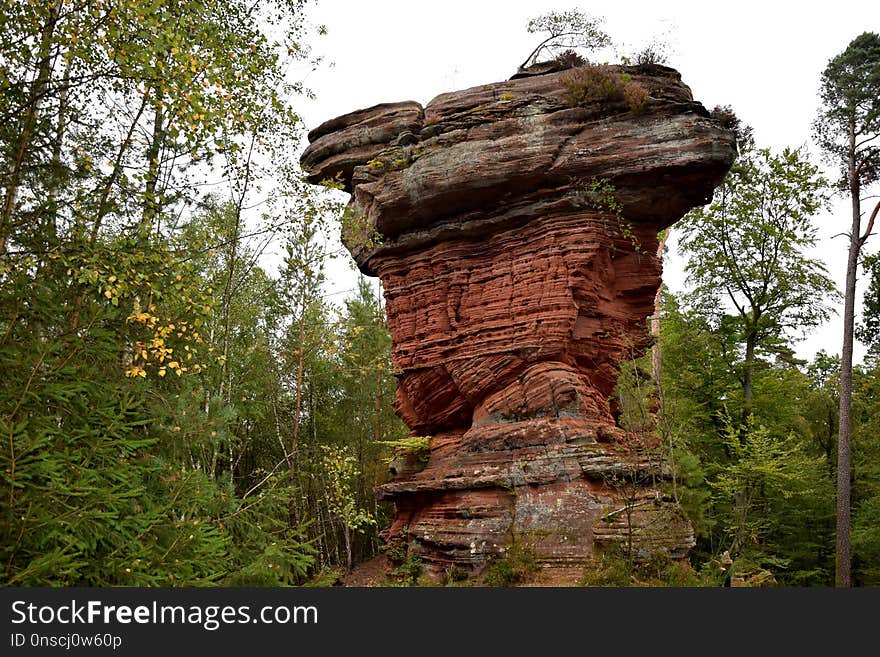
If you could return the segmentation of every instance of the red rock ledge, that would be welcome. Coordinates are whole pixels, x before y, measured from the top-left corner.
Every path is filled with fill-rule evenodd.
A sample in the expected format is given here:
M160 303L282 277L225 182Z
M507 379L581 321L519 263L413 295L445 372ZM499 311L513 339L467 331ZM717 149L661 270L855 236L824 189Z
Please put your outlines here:
M660 282L657 234L693 207L707 203L735 157L735 136L713 120L672 68L653 66L617 68L649 92L646 108L634 112L622 101L586 108L569 106L565 81L572 70L525 77L440 95L423 108L416 102L382 104L330 120L312 131L301 161L311 183L336 178L352 196L348 209L382 235L379 247L348 236L347 244L361 270L382 280L398 378L396 410L415 436L431 436L428 462L414 459L377 492L397 505L388 540L402 540L436 572L452 566L478 571L492 555L503 555L512 543L526 543L544 564L582 564L602 545L630 541L640 551L663 550L679 558L693 545L692 527L677 506L657 491L664 469L651 458L652 435L633 438L618 426L612 396L621 362L643 354L650 342L645 326ZM600 189L611 189L621 211L613 211Z

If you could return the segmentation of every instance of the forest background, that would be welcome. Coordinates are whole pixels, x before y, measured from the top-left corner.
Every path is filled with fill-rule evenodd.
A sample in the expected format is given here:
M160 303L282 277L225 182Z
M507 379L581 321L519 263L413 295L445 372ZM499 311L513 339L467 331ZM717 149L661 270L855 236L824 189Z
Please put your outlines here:
M345 256L336 240L343 216L340 196L304 185L298 163L305 128L297 107L322 90L305 88L323 29L312 25L306 0L159 3L148 0L0 0L0 158L0 533L3 585L324 585L382 549L381 530L392 512L371 494L395 453L415 447L392 409L395 382L382 303L375 286L360 278L342 294L328 294L326 280ZM741 156L711 205L690 215L673 232L687 261L688 291L663 290L660 338L663 414L653 419L674 472L671 489L694 522L698 540L687 571L623 559L592 575L591 584L722 584L734 567L743 582L830 586L835 580L835 506L840 367L837 342L807 360L795 351L804 330L821 326L842 309L842 296L815 249L846 251L843 242L819 242L815 220L839 195L837 166L804 148L766 150L741 122ZM857 331L865 352L853 375L852 578L859 585L880 584L880 265L869 240L859 263L864 303ZM626 368L619 392L626 422L644 423L645 398L656 395L645 359ZM420 583L421 564L412 560L390 582ZM625 57L668 57L657 44L643 44ZM347 111L373 102L352 97ZM755 303L754 290L765 290L767 303ZM726 293L717 281L741 281ZM850 223L835 210L843 234Z

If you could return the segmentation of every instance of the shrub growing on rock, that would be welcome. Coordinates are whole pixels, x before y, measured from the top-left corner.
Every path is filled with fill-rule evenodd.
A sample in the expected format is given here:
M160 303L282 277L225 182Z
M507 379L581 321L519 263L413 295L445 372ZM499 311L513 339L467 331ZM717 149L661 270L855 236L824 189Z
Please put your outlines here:
M641 85L607 65L599 65L579 68L566 77L563 82L566 88L565 102L572 107L597 108L604 104L625 103L630 111L639 112L644 110L648 101L648 93Z

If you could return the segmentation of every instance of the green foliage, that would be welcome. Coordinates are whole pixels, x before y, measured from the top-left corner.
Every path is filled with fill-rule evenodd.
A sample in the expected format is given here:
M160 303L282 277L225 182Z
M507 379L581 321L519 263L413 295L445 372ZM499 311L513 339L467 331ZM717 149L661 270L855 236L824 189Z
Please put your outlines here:
M651 365L650 354L637 359L626 361L622 364L614 392L614 397L619 410L618 425L629 433L634 434L652 432L656 429L657 391L649 373Z
M483 574L483 582L486 586L495 587L510 587L522 583L537 572L540 566L537 560L534 550L527 543L517 542L510 545L504 555L490 559Z
M387 460L390 461L400 455L411 455L415 456L424 462L428 461L430 450L430 436L407 436L409 437L386 441L379 442L392 450Z
M706 580L696 574L687 562L673 560L663 553L654 553L650 559L633 562L617 550L610 549L599 552L585 569L579 584L580 586L595 587L693 587L710 585Z
M807 368L808 388L803 395L804 406L803 415L806 422L805 434L809 436L815 451L824 455L829 473L834 476L832 464L835 460L838 425L839 405L840 357L830 356L820 350Z
M442 581L446 586L457 587L473 586L473 582L468 571L457 566L453 565L448 567L443 574Z
M862 500L857 500L856 510L854 514L852 538L853 544L855 582L859 585L876 587L880 582L880 497L876 494Z
M384 171L386 167L385 161L381 159L377 158L373 158L366 163L371 172L380 173Z
M289 476L281 427L288 426L290 391L298 388L282 370L286 306L333 335L322 309L274 281L254 263L266 247L247 240L246 196L268 175L278 182L257 235L276 234L279 223L296 226L288 261L301 291L320 287L321 263L313 261L318 230L337 208L326 197L306 192L290 162L299 136L299 120L289 104L300 88L288 82L288 64L306 55L301 1L207 3L195 0L174 4L124 0L101 4L72 0L64 3L4 3L4 29L0 38L0 175L3 181L0 222L0 423L7 447L1 453L3 583L57 585L290 585L300 583L331 558L314 525L291 516L291 499L302 495L301 482ZM227 186L231 203L201 196L205 174Z
M3 452L4 581L10 584L75 585L199 585L217 583L278 585L300 583L314 562L314 551L295 534L285 533L286 517L279 516L277 481L271 479L255 499L233 485L234 469L256 432L246 426L260 408L249 406L249 396L262 397L261 379L248 370L265 371L266 352L258 316L248 307L248 325L233 305L223 307L240 332L240 342L231 341L226 351L236 368L215 356L222 341L213 301L201 310L195 290L210 292L223 268L183 254L179 245L160 241L134 251L116 250L116 261L91 266L80 285L60 285L48 277L41 283L42 295L22 295L14 276L0 290L44 311L21 313L21 305L2 303L6 342L16 348L0 350L9 377L0 388L1 425L12 448ZM80 330L75 337L66 331L70 318L55 314L70 296L83 293L79 311ZM254 269L240 282L242 293L253 294L266 280ZM89 285L114 285L122 302L114 304L106 294L88 295ZM222 216L209 213L189 223L189 235L200 233L199 221L214 222ZM242 374L234 406L228 392L237 372ZM57 258L45 274L70 264ZM135 302L144 302L138 314L132 308ZM128 376L136 365L143 374ZM178 376L162 376L163 367ZM137 359L138 348L149 352Z
M744 439L739 426L728 422L725 435L726 445L732 456L732 462L710 483L718 496L718 508L729 514L724 520L736 553L749 554L752 559L770 560L774 567L788 567L791 562L766 550L766 538L771 532L781 530L774 523L791 523L792 515L806 507L802 502L830 492L829 482L822 475L821 463L817 458L807 455L797 441L790 437L780 439L771 435L765 426L756 426L750 417ZM789 515L784 519L769 512L773 504L784 504Z
M391 570L390 574L392 578L405 586L417 586L421 580L424 570L424 565L420 557L410 552L408 552L402 562Z
M880 254L865 257L862 264L869 280L863 299L862 321L856 328L856 337L867 346L872 357L880 357Z
M424 572L424 565L421 558L410 549L410 535L408 526L404 526L399 533L392 537L381 549L394 567L389 574L393 579L404 586L417 586Z
M717 198L709 206L691 211L682 223L681 249L689 258L687 270L697 298L703 306L724 312L723 298L735 307L734 323L742 334L753 334L761 347L772 353L777 351L773 340L787 331L804 331L828 319L830 310L823 300L836 298L834 286L821 262L805 257L804 251L816 245L816 229L810 220L827 202L827 184L801 151L787 149L777 156L766 149L754 150L750 148L742 153L716 194Z
M610 215L614 217L618 229L623 237L630 241L635 251L640 251L640 244L631 224L623 215L623 207L617 196L617 191L612 182L606 178L599 178L593 177L586 181L572 178L571 184L574 189L571 196L574 203L588 207L605 215Z
M831 163L838 166L841 173L840 185L844 189L857 189L880 179L880 148L873 139L880 131L880 36L872 32L865 32L854 39L843 52L830 61L822 74L820 94L822 105L814 126L815 137Z
M800 151L785 150L778 156L765 149L755 150L746 139L740 157L716 193L718 197L708 207L691 210L682 223L681 250L690 258L686 267L693 290L689 300L705 314L724 336L722 350L729 364L739 376L743 401L742 419L751 414L757 375L768 356L791 361L792 355L785 336L804 337L807 331L827 320L832 312L827 300L838 298L835 287L822 262L805 256L805 251L816 245L816 230L810 218L828 202L827 183Z
M322 445L323 451L322 465L327 476L326 482L329 511L341 521L348 528L357 531L361 531L367 527L376 525L376 520L369 512L359 507L353 491L353 484L358 474L355 458L350 454L346 448L333 445Z
M805 374L795 364L781 359L764 361L755 376L755 391L748 431L742 428L743 397L741 381L737 375L736 336L697 308L683 306L678 299L666 293L663 298L661 341L663 360L663 412L659 426L672 444L675 479L666 485L694 523L698 543L691 555L692 562L707 574L718 571L722 580L730 574L718 570L717 560L722 552L729 549L737 560L736 572L743 575L746 563L752 563L754 573L768 568L780 583L792 585L828 585L833 567L833 483L836 448L836 399L834 395L836 359L820 354ZM777 478L768 484L761 481L764 456L756 455L763 450L768 454L766 465ZM744 546L739 556L731 547L737 536ZM758 497L747 498L746 488L760 490ZM729 491L741 487L741 495ZM743 441L754 441L745 449Z
M632 564L621 556L610 551L596 554L584 572L578 585L590 587L628 587L633 585Z
M289 494L284 477L280 478L261 491L253 501L241 505L226 518L226 523L234 542L234 555L240 566L221 582L225 586L240 586L267 587L301 585L312 572L316 563L317 551L314 540L307 537L308 523L290 528L287 513L287 498Z
M877 543L880 538L880 360L875 358L864 368L856 369L854 381L853 416L854 425L853 440L853 573L854 583L865 586L877 586L880 582L880 550Z

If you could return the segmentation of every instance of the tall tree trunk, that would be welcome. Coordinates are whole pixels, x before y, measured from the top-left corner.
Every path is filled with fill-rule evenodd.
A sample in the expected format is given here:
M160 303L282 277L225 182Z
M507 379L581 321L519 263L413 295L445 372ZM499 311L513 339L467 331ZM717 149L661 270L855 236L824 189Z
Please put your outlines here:
M850 136L849 178L852 209L852 217L845 289L844 326L841 359L837 473L836 526L836 562L835 583L837 587L851 587L851 561L850 538L851 506L851 428L852 382L854 336L854 315L858 259L860 248L861 213L860 208L860 188L855 159L855 123L850 121Z

